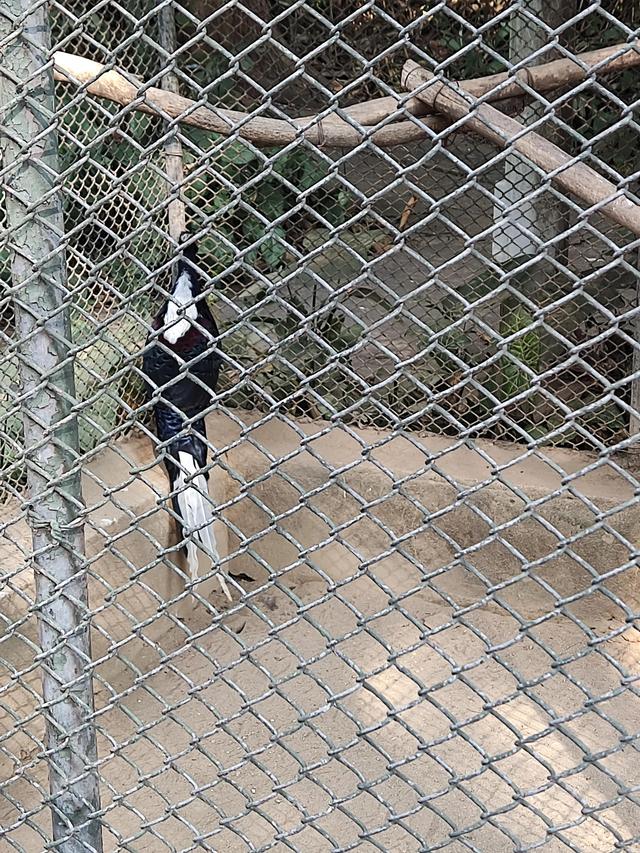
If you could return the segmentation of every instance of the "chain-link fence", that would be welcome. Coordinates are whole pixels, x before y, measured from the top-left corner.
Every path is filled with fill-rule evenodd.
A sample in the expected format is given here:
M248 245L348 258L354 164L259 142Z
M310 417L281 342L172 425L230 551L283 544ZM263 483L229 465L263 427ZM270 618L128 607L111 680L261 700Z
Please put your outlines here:
M636 3L557 0L415 2L330 0L132 0L130 4L0 0L1 205L0 214L0 557L0 850L117 851L526 851L594 853L640 849L638 554L640 508L636 445L640 421L638 7ZM199 439L198 405L175 406L174 390L207 388L211 353L223 360L215 396L205 407L214 540L194 572L183 552L182 495L205 481L183 471L152 412L179 415L176 441ZM178 374L159 383L142 369L171 353ZM183 339L206 340L205 351L179 350ZM219 327L210 334L203 296Z

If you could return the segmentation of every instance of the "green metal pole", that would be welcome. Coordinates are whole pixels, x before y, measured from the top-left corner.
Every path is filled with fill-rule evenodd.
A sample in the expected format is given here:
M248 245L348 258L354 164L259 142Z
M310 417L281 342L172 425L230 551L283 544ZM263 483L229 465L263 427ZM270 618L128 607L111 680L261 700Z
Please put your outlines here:
M38 626L42 652L41 667L54 848L60 853L102 852L99 787L91 673L90 629L76 420L71 411L75 398L73 366L69 353L70 341L69 299L62 241L64 230L58 171L54 94L47 7L44 3L30 5L29 0L0 0L0 93L3 166L1 183L6 202L8 243L12 256L12 285L14 294L16 352L20 363L22 403Z

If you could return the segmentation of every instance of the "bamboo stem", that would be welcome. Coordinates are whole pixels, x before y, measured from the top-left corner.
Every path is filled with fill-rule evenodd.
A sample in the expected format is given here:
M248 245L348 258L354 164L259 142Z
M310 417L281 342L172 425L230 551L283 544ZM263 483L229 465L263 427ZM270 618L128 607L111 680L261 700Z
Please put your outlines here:
M1 138L4 167L2 182L6 205L8 246L11 251L17 350L20 366L22 408L35 582L43 697L41 710L45 720L53 844L58 853L102 852L102 845L96 739L91 671L90 616L84 545L77 422L72 413L75 391L73 368L69 353L71 331L65 263L61 244L64 234L62 199L56 188L58 166L53 77L50 62L49 31L46 4L34 5L28 0L0 0L0 37L4 41L0 78L0 102L3 106L3 134Z
M180 195L184 180L183 151L176 126L172 129L167 128L168 135L165 144L165 169L168 181L168 194L171 198L168 207L168 231L173 240L177 242L186 229L186 219L185 204ZM176 63L175 54L177 47L177 38L173 4L164 4L159 10L158 18L159 44L166 52L172 63ZM169 66L162 77L162 90L179 96L178 76ZM158 6L163 0L158 0Z

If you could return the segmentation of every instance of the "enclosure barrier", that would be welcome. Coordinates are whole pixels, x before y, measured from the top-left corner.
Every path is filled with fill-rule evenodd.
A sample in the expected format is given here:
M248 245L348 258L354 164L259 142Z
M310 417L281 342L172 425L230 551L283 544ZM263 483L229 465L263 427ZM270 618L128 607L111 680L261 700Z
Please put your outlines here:
M533 0L505 4L252 0L134 0L129 4L0 0L1 207L0 514L0 849L79 851L299 850L632 851L640 845L638 563L640 512L637 461L640 389L637 106L640 48L635 5ZM147 396L141 358L163 333L150 325L175 283L177 261L192 238L224 359L219 388L207 414L209 483L220 562L188 572L152 413L155 401ZM233 601L222 596L217 573L225 576ZM182 374L198 370L190 355Z
M40 651L36 658L42 674L42 713L46 720L46 754L51 792L52 839L64 850L102 850L100 823L95 818L100 808L95 729L92 723L93 707L87 580L83 562L84 542L77 428L72 409L75 396L69 307L64 262L59 243L64 233L62 207L57 185L59 170L56 137L50 120L55 114L52 70L48 62L50 43L45 5L33 10L24 0L2 0L0 7L0 31L4 45L0 83L0 97L3 107L3 185L7 218L6 241L12 255L12 277L16 348L20 372L20 399L24 423L24 456L29 494L27 512L32 535L32 555ZM13 27L20 21L18 39Z

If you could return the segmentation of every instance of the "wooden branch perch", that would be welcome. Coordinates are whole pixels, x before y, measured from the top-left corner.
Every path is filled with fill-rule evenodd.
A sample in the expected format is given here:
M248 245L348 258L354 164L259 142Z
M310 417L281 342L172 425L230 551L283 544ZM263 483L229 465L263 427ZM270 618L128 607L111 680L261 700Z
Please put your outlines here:
M125 75L91 60L58 51L54 55L55 80L82 86L92 94L141 111L157 115L227 136L235 133L259 146L279 146L286 145L303 136L319 147L353 149L369 138L381 148L423 140L428 131L439 132L447 126L447 120L442 117L426 115L433 109L422 98L410 97L404 101L398 96L380 98L346 108L342 112L365 128L363 132L335 114L320 119L316 116L307 116L286 121L258 116L250 117L242 112L198 106L196 102L159 88L148 86L130 75ZM465 90L475 97L488 95L490 100L500 100L523 95L522 81L539 91L553 90L568 84L574 85L594 74L617 72L640 64L640 41L580 54L573 59L562 59L518 72L515 78L507 73L493 75L464 82ZM403 84L410 89L424 83L423 69L409 61L403 68ZM372 128L400 110L424 117L417 123L409 120L391 123L377 130Z
M227 136L234 134L247 139L259 146L284 146L303 136L319 147L356 148L367 137L342 119L320 120L316 116L286 121L260 116L249 117L246 113L201 106L189 99L159 88L148 86L138 80L88 59L56 51L54 55L54 69L55 79L62 82L79 84L92 94L146 113L178 120L179 122ZM372 135L377 144L387 147L424 137L424 130L410 122L403 122L380 129ZM441 129L443 122L434 122L435 129Z
M544 64L522 68L514 74L507 72L461 81L464 91L474 98L481 98L487 94L490 101L502 100L529 94L525 86L538 92L551 91L576 85L594 74L618 73L626 69L640 65L640 40L627 44L622 44L578 54L573 58L558 59ZM434 76L412 60L408 60L402 68L402 86L409 91L416 90ZM421 98L417 96L423 103L423 111L432 112L430 106Z
M602 213L617 223L626 227L640 237L640 207L619 193L616 186L582 162L577 162L554 144L540 135L486 103L478 105L465 90L446 80L439 78L426 69L421 69L420 78L425 82L434 81L426 88L415 95L431 109L439 112L451 121L465 119L461 129L477 133L501 148L512 147L544 171L547 175L567 192L576 196L591 206L599 206ZM415 76L415 69L411 68L409 76Z

